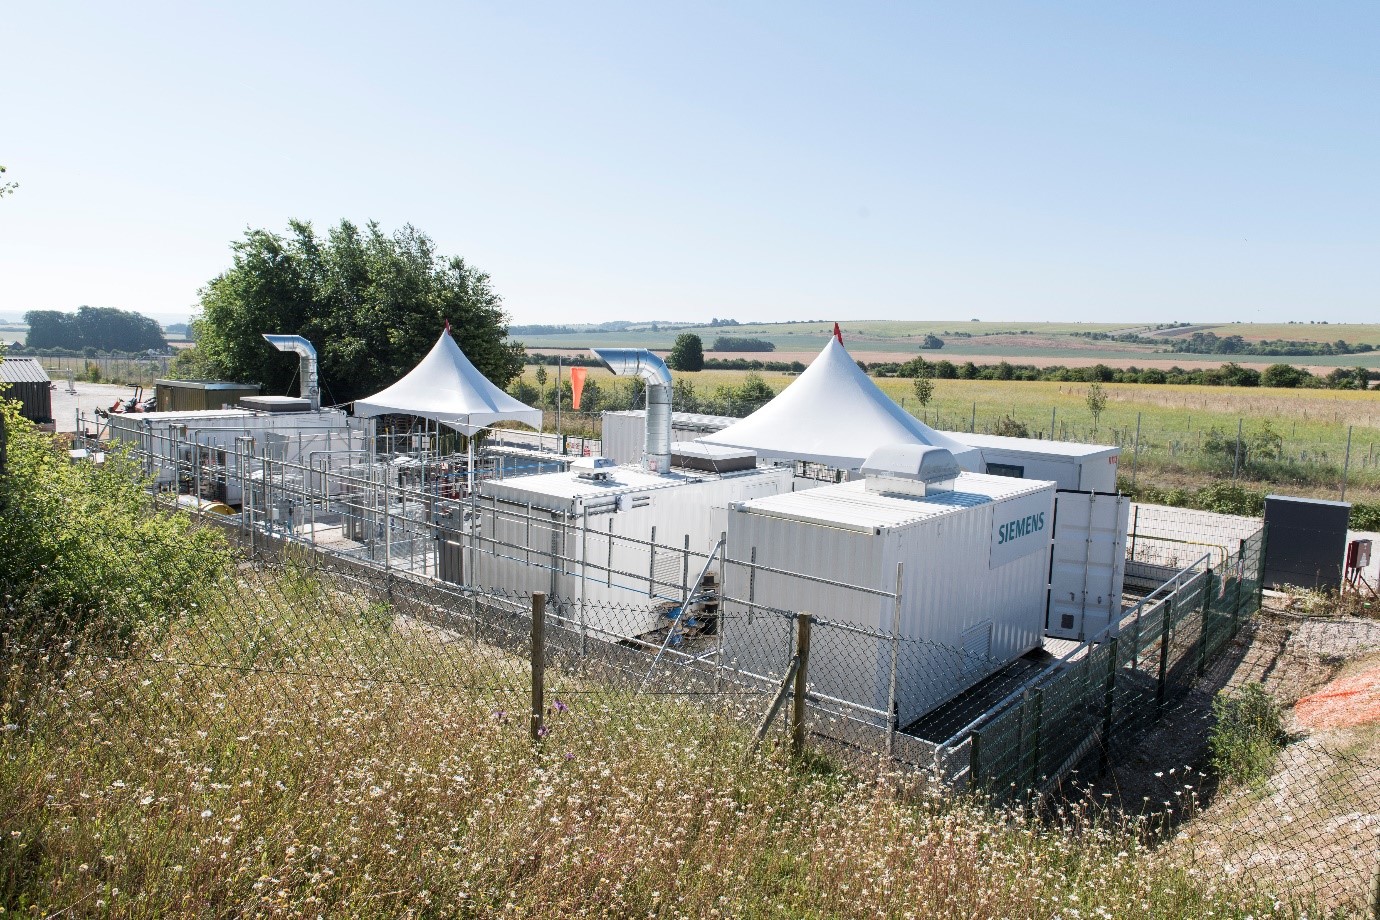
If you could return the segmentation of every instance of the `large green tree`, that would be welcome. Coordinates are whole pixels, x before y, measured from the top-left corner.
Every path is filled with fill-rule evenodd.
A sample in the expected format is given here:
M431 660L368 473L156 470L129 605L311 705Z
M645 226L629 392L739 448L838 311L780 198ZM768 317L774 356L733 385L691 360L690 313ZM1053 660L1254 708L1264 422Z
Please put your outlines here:
M431 239L410 225L388 235L372 222L361 228L344 220L322 239L308 222L291 221L288 235L253 229L233 245L233 265L201 290L195 358L181 365L204 375L263 383L269 393L287 393L298 364L266 345L262 333L301 334L317 348L324 397L341 403L366 396L396 381L413 367L433 345L447 320L455 339L475 366L498 386L505 387L523 368L523 346L507 341L507 318L487 276L457 257L439 256Z
M683 333L678 335L666 362L672 370L692 372L702 370L704 366L703 345L700 336L693 333Z
M165 351L168 347L160 325L153 319L131 311L83 306L74 313L51 310L35 310L26 313L25 320L29 328L26 338L27 347L38 349L64 348L78 350L90 347L101 351L142 352L148 350Z

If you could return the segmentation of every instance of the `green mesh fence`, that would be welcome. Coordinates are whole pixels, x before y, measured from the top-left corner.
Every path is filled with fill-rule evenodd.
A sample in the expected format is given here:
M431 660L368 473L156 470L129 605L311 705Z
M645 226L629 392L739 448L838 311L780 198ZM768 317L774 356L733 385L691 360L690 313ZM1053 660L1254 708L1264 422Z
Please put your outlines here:
M1061 780L1096 750L1104 759L1118 738L1151 724L1165 707L1183 697L1259 607L1265 533L1263 529L1243 541L1217 568L1186 569L1175 581L1148 597L1123 621L1118 635L1087 643L1045 673L1001 711L970 733L969 776L972 788L986 792L1001 802L1043 791Z

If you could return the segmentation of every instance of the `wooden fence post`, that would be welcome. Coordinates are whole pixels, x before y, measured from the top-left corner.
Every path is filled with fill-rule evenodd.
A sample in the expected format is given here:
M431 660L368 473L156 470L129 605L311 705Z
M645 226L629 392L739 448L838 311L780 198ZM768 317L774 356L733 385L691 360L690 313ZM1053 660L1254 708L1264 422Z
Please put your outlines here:
M544 734L543 728L544 708L544 673L545 659L544 636L544 622L546 595L535 591L532 595L530 660L531 666L531 722L530 729L532 741L539 740Z
M797 632L797 666L795 674L792 720L792 744L793 754L798 757L803 754L805 741L806 719L806 698L807 676L812 621L811 614L800 612L796 616Z

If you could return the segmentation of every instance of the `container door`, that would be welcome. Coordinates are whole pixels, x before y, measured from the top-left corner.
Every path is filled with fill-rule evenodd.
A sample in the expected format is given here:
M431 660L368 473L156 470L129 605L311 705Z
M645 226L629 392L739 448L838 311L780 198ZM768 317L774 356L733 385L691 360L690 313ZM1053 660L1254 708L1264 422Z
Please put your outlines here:
M1054 544L1051 561L1051 582L1045 634L1050 637L1081 641L1095 636L1120 616L1125 564L1125 547L1130 501L1125 496L1087 492L1062 492L1056 492Z

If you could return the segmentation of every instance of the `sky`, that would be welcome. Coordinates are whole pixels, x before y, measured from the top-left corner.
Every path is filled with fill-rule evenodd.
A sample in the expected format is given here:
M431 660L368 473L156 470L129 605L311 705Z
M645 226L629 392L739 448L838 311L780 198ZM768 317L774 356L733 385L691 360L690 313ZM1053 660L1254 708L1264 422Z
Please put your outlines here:
M489 275L516 324L615 320L961 319L1055 321L1380 321L1380 3L1178 3L397 3L76 4L0 2L0 163L20 188L0 201L0 316L86 304L134 309L169 320L195 312L199 288L230 264L230 244L249 228L285 229L289 219L415 226Z

